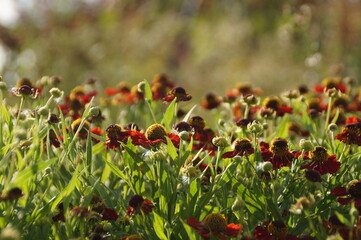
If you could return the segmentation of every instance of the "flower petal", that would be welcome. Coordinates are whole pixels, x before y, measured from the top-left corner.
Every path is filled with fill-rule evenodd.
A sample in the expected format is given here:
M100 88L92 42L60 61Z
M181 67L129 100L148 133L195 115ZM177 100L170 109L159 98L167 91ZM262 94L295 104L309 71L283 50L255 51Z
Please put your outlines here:
M348 195L348 193L345 187L336 187L332 190L331 194L334 196L343 196Z

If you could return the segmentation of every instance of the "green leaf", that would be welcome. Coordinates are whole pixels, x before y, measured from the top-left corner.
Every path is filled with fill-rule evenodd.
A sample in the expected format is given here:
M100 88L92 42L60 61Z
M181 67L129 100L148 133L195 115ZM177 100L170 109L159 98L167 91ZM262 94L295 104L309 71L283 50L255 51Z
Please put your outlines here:
M111 171L118 177L122 179L127 180L127 178L125 174L116 166L112 163L106 160L105 161L108 166L109 166Z
M90 134L89 135L90 131L88 131L87 141L86 148L86 162L89 174L92 172L92 138Z
M188 235L188 239L198 239L198 237L193 228L191 227L181 219L179 220L182 222L183 226L185 229Z
M165 127L167 131L170 131L170 126L171 122L173 119L175 113L175 109L176 97L170 104L167 109L163 117L162 122Z
M67 197L72 193L76 186L79 181L78 177L79 173L79 169L78 169L80 165L78 165L74 172L72 177L68 185L58 194L56 198L52 204L51 209L53 211L63 199Z
M167 137L166 136L167 142L167 151L170 156L173 160L178 157L177 151L171 140Z
M22 171L17 174L12 182L11 186L14 187L18 187L28 183L30 179L31 178L35 176L47 167L54 163L55 162L57 158L54 158L50 160L45 162L38 163L28 167Z
M151 101L152 101L153 97L152 93L151 88L147 80L144 80L145 86L145 99Z
M288 134L288 128L287 128L289 120L289 116L287 113L282 119L282 121L280 125L279 124L278 132L277 136L283 138L287 138Z
M163 240L167 240L168 239L164 232L163 233L164 226L164 222L162 218L155 212L153 212L154 217L154 221L153 225L155 232L159 238L159 239Z

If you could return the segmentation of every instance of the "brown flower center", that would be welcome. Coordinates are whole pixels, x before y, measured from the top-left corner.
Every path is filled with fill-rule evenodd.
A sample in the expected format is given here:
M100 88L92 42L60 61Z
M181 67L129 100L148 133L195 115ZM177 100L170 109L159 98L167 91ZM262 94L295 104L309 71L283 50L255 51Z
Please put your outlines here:
M106 130L106 134L107 138L112 139L117 139L119 135L120 137L121 131L121 127L117 124L113 124L109 126L108 126Z
M319 163L323 163L324 162L328 159L329 155L326 149L322 147L315 147L310 153L310 157L312 161Z
M343 133L347 133L352 135L361 136L361 123L357 122L358 123L349 124L344 127L343 132Z
M288 232L288 229L286 225L281 221L274 221L270 223L269 223L268 227L267 227L270 234L275 237L279 238L283 238L287 236Z
M287 141L282 138L274 138L276 139L272 140L270 148L270 151L276 155L281 156L286 155L288 152L288 145Z
M144 201L144 198L140 195L135 195L131 197L129 201L129 206L133 207L133 208L137 209L141 208L142 205Z
M159 124L154 124L150 126L146 129L145 136L147 139L152 141L160 139L162 140L166 140L166 132L163 126Z
M361 198L361 182L357 180L353 180L355 181L351 181L348 185L348 191L350 195L356 198Z
M233 144L234 144L234 147L236 151L246 152L247 150L252 149L252 145L250 141L250 140L243 138L241 139L236 139Z
M85 120L81 130L80 129L79 134L83 135L87 133L90 128L90 123L86 120ZM78 129L79 128L81 123L81 119L79 118L75 120L71 125L73 132L76 133Z
M189 126L190 124L193 128L198 129L203 129L205 126L205 122L203 118L199 116L195 116L191 118L188 120Z
M176 87L171 90L169 95L171 95L177 97L182 97L186 95L186 92L184 88L180 87Z
M268 108L270 108L274 110L278 110L281 106L282 104L281 100L277 97L274 97L270 98L266 98L263 103L264 106Z
M222 232L226 229L227 223L225 218L222 214L218 213L212 213L208 215L207 215L203 221L204 225L212 232Z

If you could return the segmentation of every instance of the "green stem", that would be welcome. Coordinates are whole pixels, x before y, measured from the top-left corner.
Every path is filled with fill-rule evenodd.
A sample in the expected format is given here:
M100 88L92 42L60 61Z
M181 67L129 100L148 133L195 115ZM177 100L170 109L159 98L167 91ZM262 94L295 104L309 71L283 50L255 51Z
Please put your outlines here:
M325 124L325 130L329 129L328 128L330 118L332 105L333 97L329 97L327 111L326 119Z

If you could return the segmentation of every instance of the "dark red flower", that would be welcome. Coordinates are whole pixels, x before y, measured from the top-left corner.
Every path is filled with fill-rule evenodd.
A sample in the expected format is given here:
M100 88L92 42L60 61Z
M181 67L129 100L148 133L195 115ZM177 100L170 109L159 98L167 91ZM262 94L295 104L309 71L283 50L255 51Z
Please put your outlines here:
M120 126L116 124L111 124L113 125L108 126L106 130L106 138L107 136L106 143L107 149L115 149L121 146L121 142L126 142L127 138L130 136L129 131L127 131L123 132Z
M21 189L17 187L16 187L7 191L6 193L0 192L0 202L3 201L13 201L18 199L24 195Z
M293 110L291 107L285 106L279 97L268 97L270 98L266 98L263 102L263 106L264 108L274 110L272 111L276 112L276 116L281 117L285 115L287 113L291 114Z
M102 212L101 211L102 219L102 220L106 220L110 221L111 220L117 220L118 216L118 215L114 209L112 208L104 208Z
M88 131L90 130L90 124L86 119L83 124L81 129L80 129L78 133L78 137L82 139L86 139L88 135ZM71 127L74 134L77 132L81 124L82 120L79 118L72 122Z
M169 102L173 101L174 98L177 98L176 102L183 101L189 101L192 97L191 95L187 94L184 88L180 87L176 87L174 88L168 92L167 96L163 98L163 101Z
M255 152L254 151L254 150L250 141L250 140L243 138L241 139L236 139L233 143L234 151L227 152L222 155L222 158L232 158L236 156L236 155L240 156L244 156L245 154L249 155Z
M220 98L213 93L208 93L203 97L201 102L201 106L206 109L212 109L217 108L220 104L222 102Z
M57 208L58 212L58 214L52 217L52 219L55 223L56 222L60 221L65 222L64 209L63 203L59 203L61 204L58 204Z
M356 144L359 146L361 146L361 122L357 122L355 123L349 124L345 126L342 130L342 133L337 135L335 138L342 142L346 143L347 144Z
M308 164L301 166L301 169L313 169L318 171L321 175L328 173L332 174L337 172L340 168L341 163L337 161L336 156L337 155L331 155L331 156L328 154L326 149L322 147L315 147L312 151L305 153L304 157L302 158L305 160L311 160Z
M187 220L187 224L191 226L199 234L200 234L203 239L208 240L210 239L211 233L220 239L225 240L231 237L235 237L239 234L243 232L243 226L240 224L235 224L233 223L227 224L227 220L222 214L218 213L211 213L204 218L203 222L200 222L193 217L189 217Z
M345 84L341 82L341 78L337 77L327 77L322 81L321 85L316 85L314 88L315 92L323 93L326 90L334 88L342 92L346 92L346 86Z
M289 152L288 145L287 141L285 139L281 138L277 138L273 139L270 145L264 142L260 143L262 157L264 161L270 161L273 165L273 169L277 169L286 166L291 166L292 162L292 161L295 157L294 153Z
M126 214L130 216L136 214L141 214L142 212L145 214L147 214L151 212L155 205L152 201L148 200L147 201L140 195L135 195L131 197L129 201L129 207L127 211L126 210Z
M288 234L288 228L283 221L274 221L272 222L266 222L261 226L257 226L254 232L254 236L259 240L296 240L299 239L295 236Z
M158 124L154 124L150 126L149 126L144 134L138 131L126 131L129 133L130 137L132 140L132 144L137 146L139 145L145 147L155 146L159 145L160 142L166 143L166 136L170 139L174 146L178 148L180 140L179 136L171 133L166 132L165 128L162 125Z
M121 238L121 240L142 240L144 239L137 235L131 235L126 237Z
M347 196L342 198L337 198L337 200L340 204L344 205L348 204L353 201L355 205L356 208L360 211L361 211L361 180L354 180L350 182L349 182L347 186L348 187L336 187L333 189L331 194L335 196Z

